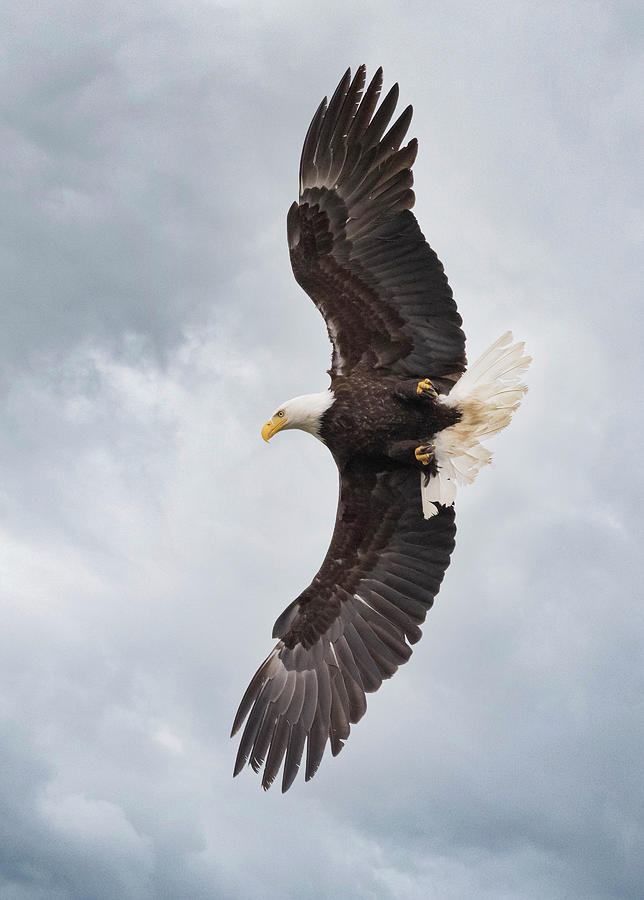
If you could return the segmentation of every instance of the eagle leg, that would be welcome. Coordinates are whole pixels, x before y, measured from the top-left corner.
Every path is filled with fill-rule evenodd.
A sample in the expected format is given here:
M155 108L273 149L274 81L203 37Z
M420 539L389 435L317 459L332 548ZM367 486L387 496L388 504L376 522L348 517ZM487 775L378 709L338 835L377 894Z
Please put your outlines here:
M414 453L416 460L424 466L428 466L432 463L436 466L434 453L435 449L435 445L432 443L418 446L415 448Z
M418 396L429 399L434 401L438 399L438 392L429 378L425 378L424 380L418 382L416 389L416 392Z
M428 401L435 402L438 398L438 392L429 378L420 381L413 379L406 379L396 387L394 394L398 399L406 401Z
M387 447L387 455L398 462L419 467L427 475L435 475L438 471L437 464L434 453L434 443L425 443L419 446L417 441L392 441Z

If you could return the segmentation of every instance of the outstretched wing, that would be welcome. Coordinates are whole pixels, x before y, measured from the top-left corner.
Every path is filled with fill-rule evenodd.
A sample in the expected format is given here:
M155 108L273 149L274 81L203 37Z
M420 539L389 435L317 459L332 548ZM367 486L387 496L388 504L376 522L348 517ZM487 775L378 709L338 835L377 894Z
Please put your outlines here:
M420 628L440 586L454 546L455 529L453 508L440 507L436 517L424 519L417 470L361 460L343 470L335 529L324 563L308 588L278 617L272 636L281 639L254 676L242 700L233 725L233 736L247 717L233 773L237 775L248 761L257 773L265 761L262 785L266 789L272 784L285 757L282 790L288 790L298 771L306 743L306 781L316 773L328 739L333 755L338 755L350 731L350 724L359 721L366 709L365 693L374 691L412 655L410 646L421 638Z
M352 81L348 69L327 106L326 97L314 116L305 139L300 166L300 201L292 205L287 218L288 241L294 275L324 316L333 348L331 375L346 375L358 367L381 370L385 373L445 379L441 388L447 391L466 366L465 340L459 315L442 264L427 243L411 210L414 203L412 167L417 151L416 139L400 148L413 114L409 105L385 134L397 103L399 86L395 85L375 111L383 82L380 68L364 93L365 67L361 65Z

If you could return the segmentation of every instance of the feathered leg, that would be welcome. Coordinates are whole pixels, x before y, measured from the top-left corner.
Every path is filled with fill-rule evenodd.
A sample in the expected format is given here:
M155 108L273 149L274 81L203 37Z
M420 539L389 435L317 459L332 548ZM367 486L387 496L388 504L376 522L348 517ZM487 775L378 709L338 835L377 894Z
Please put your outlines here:
M434 445L431 439L424 438L414 441L393 441L388 444L386 452L388 456L396 461L419 468L422 472L428 476L436 474L438 470L434 452ZM423 441L420 445L419 440Z
M418 400L434 402L438 400L438 392L429 378L419 381L416 379L406 379L396 387L394 394L398 399L408 401L418 401Z

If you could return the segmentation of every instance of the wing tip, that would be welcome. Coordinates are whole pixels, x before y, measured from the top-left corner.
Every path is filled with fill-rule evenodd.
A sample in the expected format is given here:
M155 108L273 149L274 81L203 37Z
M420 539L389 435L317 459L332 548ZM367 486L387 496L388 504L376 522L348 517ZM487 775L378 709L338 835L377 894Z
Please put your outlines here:
M246 717L247 712L242 710L242 704L240 704L235 715L230 734L231 739L235 736L241 727Z

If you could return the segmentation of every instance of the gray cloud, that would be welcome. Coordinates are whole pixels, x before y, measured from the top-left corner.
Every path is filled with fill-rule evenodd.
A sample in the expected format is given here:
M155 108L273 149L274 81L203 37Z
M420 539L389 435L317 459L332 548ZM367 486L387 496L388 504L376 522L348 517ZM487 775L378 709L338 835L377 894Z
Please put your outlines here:
M332 3L324 18L313 4L137 4L46 9L12 4L5 10L0 229L4 280L0 444L0 753L0 900L192 897L521 898L639 898L642 894L642 678L639 555L641 476L639 251L644 236L640 168L642 57L636 4L409 4L365 10ZM336 473L325 448L297 433L263 446L257 429L278 401L325 385L329 353L323 322L289 274L283 215L296 193L297 160L308 118L346 66L365 61L401 83L402 101L415 104L417 215L445 265L465 321L471 358L510 326L535 355L526 402L496 449L496 461L458 501L458 548L413 659L376 695L338 760L326 759L313 782L263 794L251 772L231 781L230 721L248 678L271 647L270 628L279 611L307 584L324 555L335 513Z

